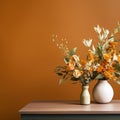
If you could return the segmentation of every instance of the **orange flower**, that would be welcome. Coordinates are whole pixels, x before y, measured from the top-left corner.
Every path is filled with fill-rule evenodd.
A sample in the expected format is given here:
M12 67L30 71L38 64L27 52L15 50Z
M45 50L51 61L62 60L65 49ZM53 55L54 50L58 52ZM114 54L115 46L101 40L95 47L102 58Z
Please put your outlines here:
M120 61L120 55L117 56L119 63Z
M99 66L97 69L97 72L100 72L98 73L102 72L104 67L103 66Z
M98 56L96 55L94 55L94 58L97 62L98 60Z
M112 46L116 46L117 44L117 42L110 41L109 44Z
M93 69L92 65L91 67L89 67L88 71L90 71L90 73Z
M101 65L105 68L106 65L108 64L106 60L103 60L101 63Z
M108 62L110 62L111 56L110 54L103 54L104 59Z
M113 79L113 76L110 71L105 71L104 73L105 77L109 79Z
M70 71L70 67L68 66L67 65L66 71Z
M90 50L88 50L88 60L93 62L94 61L94 57L92 51Z
M111 65L109 68L110 69L108 69L111 74L114 73L115 70L114 69Z
M69 69L72 70L74 70L75 64L72 60L70 63L69 61L69 65L68 63L69 66Z
M76 69L75 69L73 73L73 75L75 78L79 78L81 76L82 72L83 71L80 71Z

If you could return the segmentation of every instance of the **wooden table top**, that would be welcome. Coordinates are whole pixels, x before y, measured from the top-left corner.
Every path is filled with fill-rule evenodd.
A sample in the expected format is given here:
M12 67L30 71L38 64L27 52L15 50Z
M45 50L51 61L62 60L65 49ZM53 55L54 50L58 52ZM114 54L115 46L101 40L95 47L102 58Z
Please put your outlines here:
M19 111L20 114L120 114L120 100L113 100L113 101L107 104L102 104L92 103L89 105L81 105L80 106L79 101L46 101L32 102L28 104L20 110Z

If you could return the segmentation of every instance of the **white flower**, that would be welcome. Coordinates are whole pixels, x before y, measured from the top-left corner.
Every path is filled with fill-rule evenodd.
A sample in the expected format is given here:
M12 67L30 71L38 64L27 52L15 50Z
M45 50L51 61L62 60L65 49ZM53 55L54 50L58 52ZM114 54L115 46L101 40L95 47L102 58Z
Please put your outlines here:
M100 33L98 37L100 40L101 42L104 38L104 35L103 34L101 35Z
M75 69L73 73L73 75L75 78L79 78L81 75L82 74L79 70Z
M96 50L93 44L92 49L93 54L95 54Z
M88 70L89 70L91 65L92 65L92 62L90 60L88 63L87 61L85 68L83 69Z
M92 39L86 40L84 38L83 43L86 47L90 47L92 43Z
M79 57L77 55L73 55L72 57L73 59L76 63L79 62Z
M99 35L101 33L101 29L99 25L96 26L98 27L94 27L94 29Z
M96 65L93 65L93 68L95 72L97 69L100 65L98 62Z
M115 53L113 56L113 61L117 61L118 59L117 55Z
M104 30L103 28L104 34L104 38L106 39L109 33L109 30L108 29Z
M102 29L101 29L99 25L96 26L98 27L94 27L94 29L99 35L98 36L101 41L107 38L108 34L109 34L109 30L107 28L106 31L103 27L103 34L101 34Z

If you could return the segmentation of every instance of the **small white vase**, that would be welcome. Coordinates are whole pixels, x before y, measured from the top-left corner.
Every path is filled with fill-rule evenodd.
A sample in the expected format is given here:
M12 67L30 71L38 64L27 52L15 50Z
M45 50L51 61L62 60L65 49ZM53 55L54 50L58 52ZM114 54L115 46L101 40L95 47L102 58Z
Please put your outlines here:
M91 104L90 103L90 96L88 88L89 90L89 86L87 84L86 86L82 86L82 90L80 96L80 104L85 105Z
M93 97L95 101L95 102L100 103L107 103L111 102L112 98L113 98L114 92L112 87L107 80L98 80L98 82L95 86L93 90Z

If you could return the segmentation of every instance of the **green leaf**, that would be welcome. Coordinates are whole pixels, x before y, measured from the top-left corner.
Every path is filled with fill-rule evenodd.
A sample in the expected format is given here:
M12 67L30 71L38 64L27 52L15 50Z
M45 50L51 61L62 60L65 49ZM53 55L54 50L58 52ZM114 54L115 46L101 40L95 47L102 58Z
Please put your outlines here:
M68 57L64 57L64 62L67 64L69 62L69 58Z
M72 49L69 54L70 56L74 55L77 49L76 47Z
M83 76L81 76L80 79L81 84L84 85L85 85L85 80Z
M120 77L120 73L119 72L115 72L115 76L118 77Z
M78 81L79 79L80 78L76 78L72 76L71 79L73 81Z
M59 81L59 85L60 85L66 81L67 79L68 78L63 78L65 79L61 78Z
M98 74L94 79L98 80L103 79L104 79L104 75L102 74Z
M116 64L112 66L118 71L120 71L120 64L118 63L116 63Z
M58 74L60 76L64 75L63 74L59 72L56 72L56 74Z
M68 74L66 72L66 74L62 76L62 77L59 81L59 85L60 85L67 80L68 80Z
M97 51L97 55L98 55L100 60L104 59L103 58L101 46L98 42Z

